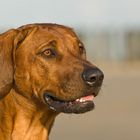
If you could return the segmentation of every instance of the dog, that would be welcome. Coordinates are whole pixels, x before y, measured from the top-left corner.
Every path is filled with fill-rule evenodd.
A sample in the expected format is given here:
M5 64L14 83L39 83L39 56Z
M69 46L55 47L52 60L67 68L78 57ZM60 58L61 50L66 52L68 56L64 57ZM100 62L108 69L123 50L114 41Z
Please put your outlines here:
M20 27L16 29L12 29L0 35L0 140L48 140L50 131L52 127L56 116L62 112L65 113L74 113L78 114L93 110L94 106L93 99L97 96L101 88L102 82L103 84L104 75L102 71L86 59L86 52L84 46L72 28L63 25L42 23L43 24L31 24Z

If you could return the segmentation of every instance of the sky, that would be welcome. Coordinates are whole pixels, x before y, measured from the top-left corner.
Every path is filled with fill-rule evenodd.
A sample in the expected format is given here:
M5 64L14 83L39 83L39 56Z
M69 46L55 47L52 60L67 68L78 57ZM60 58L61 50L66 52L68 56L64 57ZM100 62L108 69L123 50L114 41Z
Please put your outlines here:
M71 26L91 27L93 26L98 28L103 27L107 28L132 27L139 27L140 23L140 0L0 0L0 28L7 28L20 26L29 23L44 22L64 24Z

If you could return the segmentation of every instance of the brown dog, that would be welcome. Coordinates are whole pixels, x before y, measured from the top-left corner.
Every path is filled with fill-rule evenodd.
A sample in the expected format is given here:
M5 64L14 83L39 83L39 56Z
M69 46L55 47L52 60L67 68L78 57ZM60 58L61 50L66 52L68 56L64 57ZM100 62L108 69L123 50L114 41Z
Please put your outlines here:
M80 41L72 29L61 25L51 24L34 24L21 27L17 29L13 29L0 35L0 108L0 140L44 140L48 139L48 136L55 118L60 112L69 113L83 113L92 110L94 107L93 99L98 93L101 87L104 75L98 68L86 60L84 45Z

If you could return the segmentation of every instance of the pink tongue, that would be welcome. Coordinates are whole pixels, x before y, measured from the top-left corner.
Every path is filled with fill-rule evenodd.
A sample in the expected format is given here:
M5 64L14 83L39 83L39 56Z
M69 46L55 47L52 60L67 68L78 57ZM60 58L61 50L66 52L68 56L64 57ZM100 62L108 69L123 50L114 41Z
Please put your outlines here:
M81 97L79 100L89 101L93 101L94 97L93 95L87 95L89 96Z
M89 95L89 96L82 97L83 100L88 101L93 101L94 97L93 95Z

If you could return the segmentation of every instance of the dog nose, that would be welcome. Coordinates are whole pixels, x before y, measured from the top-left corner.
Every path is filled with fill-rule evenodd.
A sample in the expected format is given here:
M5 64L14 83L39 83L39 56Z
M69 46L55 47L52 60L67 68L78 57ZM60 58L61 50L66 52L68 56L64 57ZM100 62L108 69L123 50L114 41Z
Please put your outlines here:
M86 83L87 84L90 86L101 86L102 82L104 78L104 74L103 73L100 69L96 68L87 68L89 69L85 69L82 76L83 76L83 79Z

